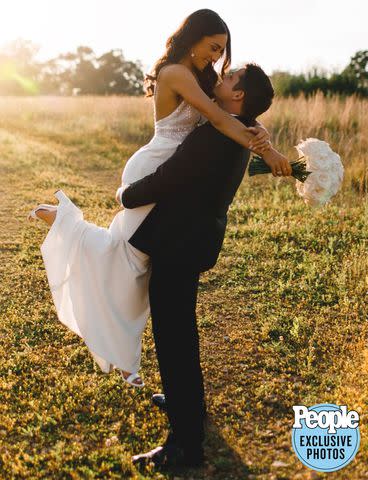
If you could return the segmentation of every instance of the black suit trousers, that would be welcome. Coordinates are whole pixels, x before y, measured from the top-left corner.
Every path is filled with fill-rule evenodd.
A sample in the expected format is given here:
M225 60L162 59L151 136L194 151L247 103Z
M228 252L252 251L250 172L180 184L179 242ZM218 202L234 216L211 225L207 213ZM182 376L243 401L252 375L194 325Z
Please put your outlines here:
M202 449L202 443L204 439L204 389L202 372L200 363L199 340L196 318L196 306L199 278L199 272L183 265L168 264L152 258L152 268L149 287L149 293L153 333L163 389L167 404L167 412L173 438L189 454Z

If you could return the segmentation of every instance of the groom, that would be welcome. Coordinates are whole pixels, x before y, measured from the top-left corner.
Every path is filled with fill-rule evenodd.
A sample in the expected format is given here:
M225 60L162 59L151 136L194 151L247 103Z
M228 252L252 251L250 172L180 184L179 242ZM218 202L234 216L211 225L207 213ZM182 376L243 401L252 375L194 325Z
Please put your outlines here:
M133 456L133 463L145 464L151 461L157 466L199 466L203 464L203 449L205 408L203 378L200 363L199 343L196 319L196 300L200 273L210 269L215 265L223 242L227 220L227 211L242 180L249 158L250 152L217 130L208 122L191 132L174 154L153 173L127 187L123 192L120 199L125 208L134 208L153 203L157 203L129 240L130 244L149 255L152 263L149 291L153 332L164 394L160 399L168 415L170 432L164 444L147 453ZM247 125L253 125L256 117L268 109L271 104L274 93L270 80L259 66L249 64L225 78L215 90L216 100L219 105ZM263 156L275 175L290 175L291 168L286 158L271 148Z

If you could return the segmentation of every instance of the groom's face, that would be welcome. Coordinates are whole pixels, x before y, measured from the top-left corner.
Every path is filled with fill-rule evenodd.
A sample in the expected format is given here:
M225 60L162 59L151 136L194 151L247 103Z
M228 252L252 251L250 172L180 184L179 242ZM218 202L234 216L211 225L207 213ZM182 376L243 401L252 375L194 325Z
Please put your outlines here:
M245 69L243 68L236 71L229 73L223 78L223 82L217 85L214 89L214 94L217 100L219 100L222 102L227 102L235 100L239 100L243 98L244 94L243 90L237 90L236 87L240 80L241 76L245 74Z

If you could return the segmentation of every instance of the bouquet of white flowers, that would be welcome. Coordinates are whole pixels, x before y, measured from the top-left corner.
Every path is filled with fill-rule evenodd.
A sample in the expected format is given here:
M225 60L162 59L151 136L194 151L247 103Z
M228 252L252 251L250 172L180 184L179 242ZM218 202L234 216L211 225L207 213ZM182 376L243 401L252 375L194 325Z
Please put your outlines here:
M309 138L297 144L296 148L302 157L295 161L290 163L292 170L292 176L296 178L296 188L299 195L303 198L305 203L312 206L321 206L325 204L336 194L340 187L342 182L344 169L339 155L332 150L327 142L313 138ZM251 161L249 167L248 172L250 176L271 172L270 168L260 156L254 156Z

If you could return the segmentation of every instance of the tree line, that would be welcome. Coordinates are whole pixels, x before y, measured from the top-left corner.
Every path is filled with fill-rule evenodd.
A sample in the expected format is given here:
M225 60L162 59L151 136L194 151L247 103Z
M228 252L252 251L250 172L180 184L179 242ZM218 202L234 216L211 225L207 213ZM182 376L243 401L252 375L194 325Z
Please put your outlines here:
M89 46L80 46L73 52L64 53L46 61L42 62L36 60L38 48L31 42L20 39L0 50L0 95L35 95L39 94L66 95L144 95L143 87L144 75L140 61L132 61L126 60L121 49L113 49L99 56ZM368 50L356 52L351 58L350 62L342 72L330 74L320 72L316 69L304 74L295 75L284 71L276 71L271 76L276 94L283 96L296 96L303 93L307 96L321 90L326 96L331 94L368 96Z
M36 57L38 50L31 42L23 40L17 40L0 51L0 95L28 95L43 94L66 95L85 95L89 94L100 95L110 95L114 94L137 95L143 94L143 85L144 75L139 61L134 62L126 60L121 49L113 49L99 56L90 47L84 46L78 47L75 52L68 52L43 62L37 61Z
M272 82L277 94L283 96L296 96L302 93L308 96L318 91L326 95L332 95L336 94L343 95L350 95L354 94L364 97L368 97L368 50L356 52L351 58L350 63L339 73L330 74L321 72L316 68L309 72L304 74L295 75L288 72L279 71L272 74Z

